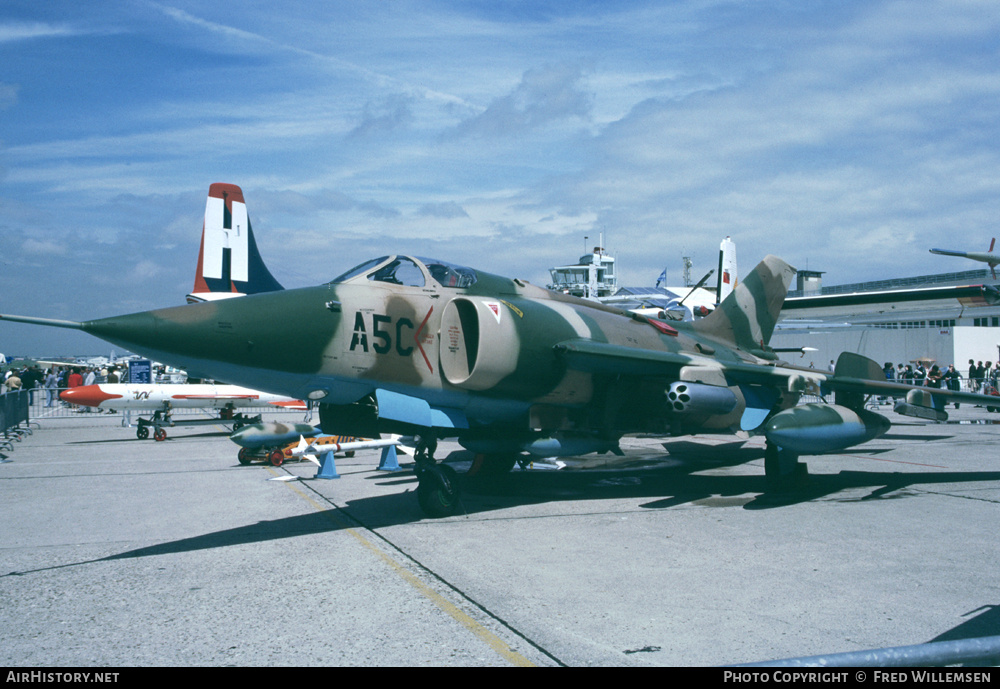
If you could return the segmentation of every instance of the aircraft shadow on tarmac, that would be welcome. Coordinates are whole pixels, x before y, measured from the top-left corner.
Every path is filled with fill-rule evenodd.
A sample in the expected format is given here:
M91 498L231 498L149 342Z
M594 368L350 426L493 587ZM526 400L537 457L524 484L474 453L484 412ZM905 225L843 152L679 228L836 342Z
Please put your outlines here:
M969 618L960 624L930 640L931 641L951 641L986 637L995 635L1000 627L1000 605L985 604L960 616Z
M506 508L564 501L651 498L638 506L649 510L664 509L686 504L704 507L741 507L748 510L773 509L833 496L845 490L872 489L864 496L844 496L844 502L886 499L919 498L920 493L903 491L910 487L964 482L1000 481L1000 471L980 472L888 472L844 471L834 474L810 474L802 487L786 492L767 492L764 473L745 475L701 474L697 472L736 466L763 458L763 448L744 447L740 442L714 446L709 453L704 445L673 442L669 454L647 456L638 463L650 468L637 468L634 460L624 469L540 471L517 471L484 480L462 476L463 494L460 512L449 521L484 515ZM344 507L258 522L114 554L96 561L106 561L163 555L271 541L359 527L376 528L416 522L424 518L412 490L345 501ZM406 464L401 473L387 474L372 470L368 478L390 488L417 482ZM449 458L460 470L467 459L455 453ZM821 463L821 456L811 461Z
M357 526L346 521L334 518L327 512L313 512L272 520L265 520L232 528L127 551L102 558L97 561L108 561L174 554L264 542L334 531Z
M511 507L552 502L640 498L653 498L639 505L646 509L664 509L685 504L707 507L742 507L747 510L774 509L834 496L844 491L853 491L840 500L847 502L918 497L920 493L904 491L908 487L964 482L1000 481L1000 472L894 472L844 471L834 474L811 473L793 489L781 492L769 491L763 471L758 474L703 474L695 472L724 469L763 460L763 450L735 442L713 446L709 452L699 442L670 442L668 454L629 459L623 467L615 468L549 471L517 471L488 478L476 478L462 475L470 461L460 453L454 453L447 459L462 476L462 503L460 513L470 516ZM382 505L380 496L349 501L345 510L368 527L386 526L407 521L403 513L414 514L410 508L394 514ZM390 487L417 482L411 473L390 477L374 473L370 478ZM817 455L808 461L821 470L823 458ZM865 453L875 455L891 450L872 448ZM871 489L866 495L857 496L857 489Z

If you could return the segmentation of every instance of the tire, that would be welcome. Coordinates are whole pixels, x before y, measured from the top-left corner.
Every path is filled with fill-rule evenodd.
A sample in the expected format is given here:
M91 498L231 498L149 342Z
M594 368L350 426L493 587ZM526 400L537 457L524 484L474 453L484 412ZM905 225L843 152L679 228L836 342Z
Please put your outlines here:
M417 496L420 507L427 516L434 518L448 517L456 512L459 504L458 474L449 466L436 464L428 466L419 473L419 481L417 491Z

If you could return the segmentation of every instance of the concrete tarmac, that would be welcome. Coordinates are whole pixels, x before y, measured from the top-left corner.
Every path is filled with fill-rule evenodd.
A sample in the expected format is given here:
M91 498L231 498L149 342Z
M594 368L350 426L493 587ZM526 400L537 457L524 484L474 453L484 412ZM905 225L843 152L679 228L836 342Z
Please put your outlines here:
M335 461L340 479L314 479L315 464L241 465L221 426L171 430L167 441L139 440L114 417L93 415L46 421L0 465L0 490L5 517L0 538L0 659L9 667L416 665L662 666L721 665L895 646L1000 633L1000 576L996 534L1000 501L997 424L923 422L887 413L897 423L886 437L837 454L805 458L811 477L797 492L764 493L763 440L718 436L625 439L626 458L591 455L557 470L535 469L465 486L461 514L441 520L422 517L409 458L401 456L402 472L377 472L378 450ZM1000 415L962 406L952 420L1000 420ZM456 469L468 468L468 455L454 453ZM441 443L439 459L458 446Z

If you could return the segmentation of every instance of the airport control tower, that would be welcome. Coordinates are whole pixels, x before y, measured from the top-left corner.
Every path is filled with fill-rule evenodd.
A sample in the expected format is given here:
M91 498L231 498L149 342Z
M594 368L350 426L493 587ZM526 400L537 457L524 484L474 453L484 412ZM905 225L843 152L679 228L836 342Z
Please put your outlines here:
M614 258L604 253L604 249L597 245L591 254L581 256L577 264L550 268L552 282L546 288L583 298L596 299L614 295L618 288Z

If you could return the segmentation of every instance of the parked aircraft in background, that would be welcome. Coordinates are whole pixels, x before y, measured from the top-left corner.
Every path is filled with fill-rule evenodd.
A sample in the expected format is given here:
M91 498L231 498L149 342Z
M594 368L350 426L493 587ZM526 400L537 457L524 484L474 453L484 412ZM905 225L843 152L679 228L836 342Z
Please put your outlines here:
M718 305L725 300L737 285L738 281L736 251L734 243L728 235L720 244L719 260L716 296Z
M303 401L280 395L271 394L233 385L209 384L96 384L66 389L60 393L60 399L72 404L104 410L157 410L165 407L180 408L192 408L231 409L235 407L251 407L307 409Z
M131 425L129 416L132 410L155 412L150 419L138 418L136 436L144 440L152 434L156 441L166 440L168 427L202 425L222 422L237 428L245 424L261 421L260 415L249 417L237 412L237 408L272 408L307 409L307 405L300 400L232 385L204 384L96 384L66 389L60 393L60 400L82 407L125 412L125 425ZM183 418L175 421L172 411L180 408L219 409L219 416L214 419Z
M998 279L994 268L1000 263L1000 255L993 253L996 238L992 238L988 252L964 252L951 250L937 249L929 249L932 254L962 257L973 260L988 263L994 280Z
M693 287L680 288L660 287L666 280L666 269L657 280L655 290L644 293L641 289L623 288L624 293L598 299L601 303L617 306L643 316L670 321L693 321L707 316L730 294L737 284L735 243L727 236L720 244L718 271L711 270ZM704 288L703 286L714 272L718 272L715 292Z

